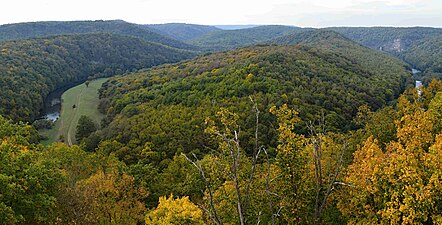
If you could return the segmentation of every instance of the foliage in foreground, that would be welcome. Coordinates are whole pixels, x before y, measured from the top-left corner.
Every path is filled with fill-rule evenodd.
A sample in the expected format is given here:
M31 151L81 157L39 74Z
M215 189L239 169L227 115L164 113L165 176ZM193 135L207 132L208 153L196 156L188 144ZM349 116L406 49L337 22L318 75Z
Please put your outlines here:
M223 108L214 119L206 119L205 131L214 142L215 148L200 160L196 160L194 156L176 156L161 168L142 159L134 165L125 165L115 157L111 148L119 148L119 143L104 141L93 154L86 152L79 147L57 144L47 147L35 146L31 141L34 133L30 125L18 124L0 118L0 183L0 217L3 224L141 224L176 223L253 224L257 223L274 224L441 224L442 168L442 83L434 81L418 95L415 90L406 93L400 97L396 108L371 112L362 106L357 119L365 128L349 133L334 133L321 130L321 126L312 126L309 134L296 134L295 124L300 121L297 113L286 105L272 108L272 112L277 118L278 145L274 155L267 152L267 146L261 144L252 138L251 145L238 138L240 116ZM255 124L259 124L259 111L255 104ZM347 151L354 152L354 158L348 157ZM160 204L151 205L152 199L156 202L160 198ZM392 119L380 120L387 117Z

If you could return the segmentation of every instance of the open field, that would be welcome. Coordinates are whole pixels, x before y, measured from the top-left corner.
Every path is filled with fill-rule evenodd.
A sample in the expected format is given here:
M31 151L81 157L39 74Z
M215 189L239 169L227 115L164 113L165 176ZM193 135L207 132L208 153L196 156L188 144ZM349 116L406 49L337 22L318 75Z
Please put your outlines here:
M53 129L41 131L40 133L50 138L42 143L45 144L49 144L59 140L63 137L64 142L70 145L76 144L75 135L77 123L82 114L90 117L98 126L104 115L98 112L97 107L99 102L98 95L98 90L101 86L108 78L103 78L91 81L88 87L83 83L70 89L63 93L62 98L61 114L59 119L57 120Z

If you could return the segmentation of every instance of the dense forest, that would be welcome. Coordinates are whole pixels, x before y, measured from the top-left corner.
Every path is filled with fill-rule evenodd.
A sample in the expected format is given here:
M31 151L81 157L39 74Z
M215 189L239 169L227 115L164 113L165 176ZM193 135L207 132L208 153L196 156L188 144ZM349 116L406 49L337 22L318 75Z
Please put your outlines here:
M37 22L27 23L9 24L0 26L0 41L24 39L40 37L46 37L56 35L95 33L107 33L124 35L136 37L146 41L153 42L179 49L194 50L198 50L197 47L190 45L166 36L161 35L151 30L146 26L134 24L119 20L103 21L97 20L99 21L85 21Z
M167 158L171 158L179 150L201 152L201 141L205 139L202 128L205 117L215 113L218 107L229 107L238 113L246 121L253 121L248 109L251 95L262 108L265 118L271 118L268 114L268 109L274 105L286 104L297 109L304 123L311 121L319 121L323 115L327 120L327 130L348 130L356 127L351 121L359 106L366 104L375 110L389 104L405 90L406 85L412 83L405 64L393 58L358 45L336 33L320 32L312 34L311 45L267 46L248 48L225 53L212 54L179 64L156 68L112 79L103 85L100 96L103 100L102 106L108 117L106 123L110 123L104 131L104 136L125 144L131 142L134 153L141 151L145 142L150 142ZM275 141L272 136L274 129L265 129L268 144ZM274 127L272 119L264 122L266 127ZM120 149L122 157L131 158L130 154ZM244 130L251 129L254 123L242 126ZM297 131L306 133L305 126L300 126ZM332 46L341 49L335 52Z
M24 23L0 26L0 214L0 224L17 225L60 224L134 224L315 224L442 224L442 83L439 79L441 72L441 29L423 28L338 28L316 29L281 26L264 26L228 31L209 26L186 24L140 25L117 21L81 21ZM81 116L75 133L79 144L70 146L60 142L42 146L40 134L28 123L37 117L45 96L59 87L98 77L110 77L99 90L100 102L96 108L105 115L99 127L87 116ZM425 80L425 87L414 89L414 78ZM411 68L419 68L423 72L412 77Z
M442 77L442 35L440 35L435 37L429 38L416 43L412 46L406 51L401 54L404 60L408 62L414 66L418 69L422 71L418 76L426 83L429 83L430 80L434 78L441 79Z
M166 24L153 24L145 25L149 28L163 35L171 37L178 40L185 41L193 39L198 38L210 32L222 30L213 26L198 25L194 24L172 23L168 23Z
M442 83L434 81L418 95L416 90L411 90L400 97L395 108L388 107L374 113L365 106L360 107L356 119L362 128L345 135L312 128L315 132L308 136L294 132L294 126L301 121L295 111L284 104L270 109L277 122L277 147L272 155L267 150L267 146L253 145L253 155L246 155L247 141L260 141L260 135L244 140L238 138L240 117L226 108L221 108L216 117L207 121L204 129L209 138L203 142L213 141L215 148L199 160L189 155L177 155L160 169L144 162L155 157L149 145L145 146L143 156L136 165L121 163L111 152L122 147L114 141L101 143L94 153L88 153L78 146L69 147L60 143L45 147L34 145L35 133L29 125L15 124L0 117L0 184L0 220L4 224L139 224L143 222L150 224L251 224L258 223L270 224L440 224L442 220L441 214L442 176L442 140L440 134L442 126ZM353 160L343 157L352 147L356 143ZM258 106L249 113L261 118ZM261 130L256 119L257 131Z
M0 114L16 121L20 120L29 121L36 119L43 104L43 100L49 92L68 84L88 79L88 77L103 77L166 63L176 62L194 56L194 53L167 47L154 43L146 42L133 37L108 34L84 34L76 35L57 36L47 38L0 42L0 84L2 88L0 95Z
M365 46L376 49L393 53L398 53L409 49L413 45L417 42L427 38L432 37L439 35L442 35L442 29L438 28L420 27L401 28L389 27L373 27L369 28L365 27L334 27L332 28L326 28L340 33L349 38Z
M206 34L194 39L189 40L188 43L198 46L211 51L216 51L232 49L256 44L284 35L297 32L301 32L308 29L287 26L273 25L269 25L267 26L259 26L251 28L235 30L228 30L214 31Z

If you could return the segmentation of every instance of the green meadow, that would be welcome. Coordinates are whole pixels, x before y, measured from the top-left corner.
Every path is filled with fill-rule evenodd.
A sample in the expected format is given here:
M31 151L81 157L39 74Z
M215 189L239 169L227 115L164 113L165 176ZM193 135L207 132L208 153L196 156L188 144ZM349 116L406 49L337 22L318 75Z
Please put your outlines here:
M103 78L95 80L89 82L88 88L84 83L70 89L63 93L62 98L62 104L60 117L56 122L53 128L49 130L44 130L39 133L49 138L42 143L44 144L49 144L58 141L63 141L69 145L76 144L75 136L77 124L80 116L85 115L91 118L96 123L97 127L104 115L98 112L97 107L99 103L98 90L108 78Z

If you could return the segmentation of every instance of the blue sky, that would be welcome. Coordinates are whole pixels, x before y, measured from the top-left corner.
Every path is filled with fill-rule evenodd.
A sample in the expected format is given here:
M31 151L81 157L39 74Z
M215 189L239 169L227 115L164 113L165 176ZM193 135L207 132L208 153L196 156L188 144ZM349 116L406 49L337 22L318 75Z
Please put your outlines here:
M0 16L0 24L37 21L94 20L103 19L103 20L120 19L130 22L144 24L175 22L215 25L226 24L280 24L307 27L350 26L425 26L442 27L442 0L221 0L215 1L209 0L79 0L2 0L1 6L3 10Z

